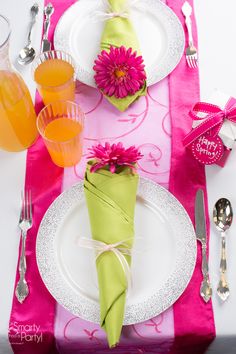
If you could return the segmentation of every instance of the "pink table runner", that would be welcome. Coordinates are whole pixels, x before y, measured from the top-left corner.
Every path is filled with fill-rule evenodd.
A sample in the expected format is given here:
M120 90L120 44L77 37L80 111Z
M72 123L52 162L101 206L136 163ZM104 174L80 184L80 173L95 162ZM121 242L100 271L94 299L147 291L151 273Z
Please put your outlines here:
M191 153L183 148L182 142L185 135L191 130L192 122L187 115L193 104L199 101L199 75L198 70L192 70L188 68L184 56L181 61L169 78L170 94L170 109L172 132L172 142L171 165L169 187L170 191L174 194L185 207L189 214L194 225L194 204L196 192L198 188L203 188L207 197L205 171L204 167L191 157ZM173 353L183 353L200 354L204 352L208 345L215 338L215 330L213 313L211 300L206 305L199 295L199 288L202 280L201 267L201 251L199 243L198 245L197 262L193 276L186 290L174 306L175 338ZM184 22L181 10L182 1L167 0L167 4L171 7L184 25ZM195 19L192 21L194 42L197 46L197 31ZM208 212L206 209L208 236L210 232ZM206 196L205 205L208 205ZM193 0L189 3L193 6Z
M121 141L127 146L134 144L139 147L144 156L139 165L139 172L142 176L150 178L167 187L169 178L170 154L170 126L168 106L169 100L168 80L167 79L149 89L148 96L140 98L138 102L124 113L120 113L104 100L100 101L100 95L97 90L79 84L76 99L86 113L85 150L97 141ZM61 306L57 304L57 313L55 321L55 334L58 351L65 354L82 353L97 352L104 353L108 351L106 336L98 325L84 321L72 315ZM174 336L173 310L171 309L163 314L141 324L123 327L121 339L119 346L111 351L115 353L137 353L137 349L141 351L149 349L149 353L167 352L171 347ZM65 170L63 182L63 190L69 187L83 177L86 160L86 153L74 174L74 168L69 168ZM157 264L157 271L162 266ZM92 102L95 107L90 107ZM113 137L114 131L117 136Z
M102 98L98 91L79 83L77 89L77 101L86 113L86 121L84 155L82 162L74 169L66 169L63 177L63 170L53 165L40 139L28 152L27 161L26 186L32 188L34 205L34 226L27 240L28 277L31 293L23 305L19 304L14 297L10 325L9 338L15 353L56 353L54 335L58 352L66 354L95 352L102 353L108 350L104 333L98 326L75 317L55 302L47 291L38 273L34 249L38 226L45 211L61 190L68 187L83 177L87 147L98 141L122 141L127 146L133 144L139 146L144 156L139 165L139 173L167 187L169 181L171 191L183 204L193 220L193 211L195 192L198 187L205 188L205 180L204 169L192 159L182 147L182 138L190 128L191 124L186 115L193 103L199 99L198 72L187 68L184 56L179 65L169 78L150 88L147 97L143 97L124 113L120 113L112 107ZM200 264L200 249L198 249L198 259L193 278L185 292L173 307L160 316L138 325L124 327L120 344L112 353L168 353L202 353L215 335L214 321L211 303L205 305L199 295L199 285L201 281ZM75 1L54 0L55 11L50 36L60 16ZM183 18L180 12L183 0L167 0L168 5L176 12L183 24ZM194 22L194 35L196 40L196 27ZM171 130L170 125L169 108L171 115ZM172 129L172 150L170 135ZM169 180L170 164L171 171Z

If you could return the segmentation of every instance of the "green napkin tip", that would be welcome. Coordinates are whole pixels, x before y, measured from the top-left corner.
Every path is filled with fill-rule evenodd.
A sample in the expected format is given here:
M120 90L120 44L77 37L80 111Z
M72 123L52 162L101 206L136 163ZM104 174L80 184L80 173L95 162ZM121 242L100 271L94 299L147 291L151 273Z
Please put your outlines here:
M142 96L146 96L147 91L147 87L146 82L145 82L144 86L138 91L133 95L128 95L127 97L123 98L117 98L113 96L111 97L105 96L110 103L116 107L119 111L123 112L127 110L132 103L133 103Z
M117 347L118 343L117 341L117 343L110 345L109 343L109 348L112 349Z

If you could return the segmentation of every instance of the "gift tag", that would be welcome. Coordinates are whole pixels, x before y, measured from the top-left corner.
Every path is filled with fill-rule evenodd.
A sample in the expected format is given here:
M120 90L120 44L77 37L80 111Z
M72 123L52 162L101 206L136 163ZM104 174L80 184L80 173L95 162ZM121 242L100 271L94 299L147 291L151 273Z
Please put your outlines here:
M216 137L206 134L208 135L203 135L201 136L192 143L192 152L194 156L201 164L209 165L214 163L223 157L224 149L223 143L219 136L214 136Z

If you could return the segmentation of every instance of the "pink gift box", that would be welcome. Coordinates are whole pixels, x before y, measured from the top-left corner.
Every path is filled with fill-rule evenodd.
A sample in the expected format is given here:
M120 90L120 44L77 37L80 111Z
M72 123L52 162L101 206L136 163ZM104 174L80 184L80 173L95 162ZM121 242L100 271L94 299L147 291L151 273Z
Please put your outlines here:
M219 136L223 142L224 148L223 156L216 162L214 163L221 167L224 167L227 161L231 151L235 144L236 138L236 123L233 122L227 119L226 119L223 124L219 132ZM215 90L208 100L206 102L219 106L222 110L226 108L226 107L229 102L232 104L236 104L236 99L233 98L229 95L222 92L218 90ZM193 121L193 126L191 127L195 128L203 122L204 120L205 113L198 113L198 117L204 118L198 121L196 120Z

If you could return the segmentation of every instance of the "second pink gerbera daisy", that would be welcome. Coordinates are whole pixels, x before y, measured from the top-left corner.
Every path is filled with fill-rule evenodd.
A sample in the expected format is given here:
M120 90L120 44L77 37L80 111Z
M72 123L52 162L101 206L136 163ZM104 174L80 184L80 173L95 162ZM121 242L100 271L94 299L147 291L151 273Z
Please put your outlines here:
M146 78L142 56L137 56L137 52L132 52L132 48L127 49L123 46L118 48L111 46L110 48L110 52L103 50L95 61L94 69L96 73L94 77L97 87L106 95L110 97L114 96L117 98L123 98L129 95L133 95L142 88L145 82Z

